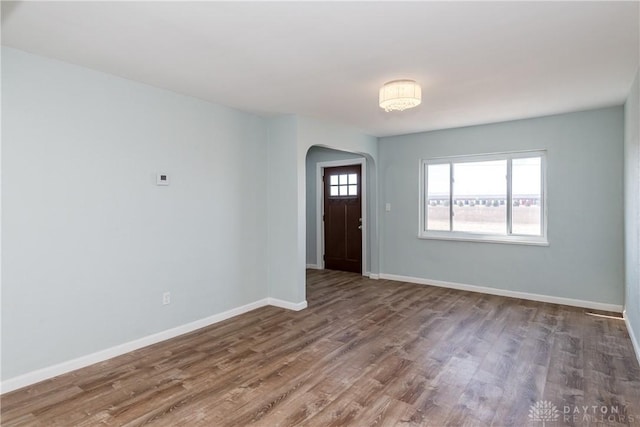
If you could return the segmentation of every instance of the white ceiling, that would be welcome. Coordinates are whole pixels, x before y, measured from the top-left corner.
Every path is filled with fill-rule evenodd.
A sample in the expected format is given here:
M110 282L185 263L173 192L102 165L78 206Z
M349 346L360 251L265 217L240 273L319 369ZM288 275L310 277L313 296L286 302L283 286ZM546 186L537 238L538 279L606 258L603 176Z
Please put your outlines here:
M354 126L372 135L384 136L552 114L624 103L639 64L639 2L250 2L34 2L14 3L2 1L2 44L263 115L294 113ZM385 113L377 105L378 89L384 82L400 78L416 79L423 86L423 105L405 112Z

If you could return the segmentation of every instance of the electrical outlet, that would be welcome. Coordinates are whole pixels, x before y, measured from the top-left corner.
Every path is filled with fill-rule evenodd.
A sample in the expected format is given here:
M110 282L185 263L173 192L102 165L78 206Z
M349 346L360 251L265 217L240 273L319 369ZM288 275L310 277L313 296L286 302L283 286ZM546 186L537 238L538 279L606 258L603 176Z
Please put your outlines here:
M163 305L165 305L170 304L171 300L171 296L170 292L164 292L162 296L162 301Z

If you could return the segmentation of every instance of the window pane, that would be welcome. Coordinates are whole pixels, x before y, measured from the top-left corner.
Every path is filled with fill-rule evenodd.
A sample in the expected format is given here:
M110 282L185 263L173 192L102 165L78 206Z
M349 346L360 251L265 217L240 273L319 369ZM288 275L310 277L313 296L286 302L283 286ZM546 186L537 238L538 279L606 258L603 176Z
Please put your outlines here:
M453 208L453 231L459 231L477 233L502 234L506 235L507 230L506 203L507 187L506 182L507 160L490 161L461 163L454 163Z
M357 185L349 185L349 188L348 193L351 197L353 194L353 196L357 195Z
M346 185L347 183L347 175L340 175L339 177L339 181L340 185Z
M330 176L330 185L338 185L338 177L337 175L334 175Z
M350 174L348 180L349 180L349 184L357 184L357 174Z
M426 215L427 213L426 224L427 230L441 230L450 231L450 211L449 204L450 182L450 164L433 164L427 166L427 180L426 184L427 188Z
M529 158L513 159L512 164L512 234L531 235L541 235L541 193L541 157Z
M342 185L340 186L339 187L339 194L340 196L344 196L348 195L347 185Z
M330 196L338 196L338 186L331 186L330 189Z

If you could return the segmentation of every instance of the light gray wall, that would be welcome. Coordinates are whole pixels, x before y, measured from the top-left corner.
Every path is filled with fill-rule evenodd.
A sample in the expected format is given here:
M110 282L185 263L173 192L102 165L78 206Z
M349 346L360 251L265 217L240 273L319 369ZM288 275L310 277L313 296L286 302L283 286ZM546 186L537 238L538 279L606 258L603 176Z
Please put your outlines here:
M2 380L200 319L269 296L296 303L305 299L306 167L307 150L314 145L324 145L364 155L370 173L371 272L379 272L378 241L383 239L381 264L384 272L619 304L623 301L622 189L622 163L622 107L529 120L389 138L377 139L350 128L303 117L287 116L266 120L245 113L68 64L2 48L2 206ZM549 152L549 248L473 243L428 241L416 239L418 158L511 150L548 148ZM627 184L637 185L638 148L637 79L626 108L626 149L634 150L636 172L627 172ZM155 172L170 173L170 187L155 187ZM627 314L633 319L633 288L627 290ZM161 306L161 293L172 291L172 304ZM601 202L582 209L582 201L592 199L598 193ZM392 203L392 212L383 212L384 202ZM637 204L638 191L626 199ZM638 258L628 251L626 260Z
M305 183L307 170L306 165L307 151L314 146L320 146L361 155L366 159L368 180L367 184L368 226L368 239L367 246L371 248L367 265L369 272L378 273L379 269L379 259L378 254L379 240L378 205L377 138L363 133L353 128L306 117L299 117L298 142L298 170L299 182ZM298 219L298 223L303 225L302 232L306 235L308 229L306 225L306 196L307 186L303 185L299 190L298 199L300 201ZM299 243L300 252L305 260L306 246L303 238ZM298 282L303 289L305 281L304 270L299 272Z
M314 265L317 264L317 184L317 163L321 162L363 158L363 156L352 153L345 152L322 147L315 146L308 149L306 160L306 263Z
M3 119L2 242L2 380L9 379L269 297L296 304L305 300L305 156L310 146L329 141L339 148L364 154L374 166L377 139L350 128L303 117L285 116L267 119L76 66L3 47L2 52ZM160 188L154 184L157 171L169 173L172 185ZM172 292L172 304L161 306L161 296L164 291Z
M625 161L624 165L625 177L624 181L625 201L625 313L634 334L636 343L640 343L640 135L640 126L639 122L640 112L639 104L640 98L639 76L638 72L625 105L625 134L624 155Z
M377 139L352 128L302 116L284 116L268 120L268 216L269 296L294 303L304 303L306 296L306 276L305 278L307 221L306 214L306 159L308 150L314 145L328 145L332 148L361 154L367 158L375 171L375 160L377 153ZM372 238L377 246L377 231ZM374 199L371 206L377 207ZM371 221L375 224L376 218Z
M624 291L623 244L623 107L612 107L603 109L495 124L384 138L380 139L379 150L381 194L381 272L437 280L612 304L622 304ZM452 241L418 240L418 166L420 158L499 152L531 149L548 149L548 229L549 247ZM391 203L393 209L386 213L382 208L385 203Z
M267 274L266 190L267 163L266 124L255 116L94 71L2 47L2 379L6 379L174 327L267 297L264 281ZM155 174L159 171L170 173L171 186L155 186ZM160 299L164 290L172 293L171 305L163 306Z
M268 171L268 276L269 296L294 303L304 302L305 297L303 290L296 286L298 279L298 270L304 269L304 258L299 257L297 243L299 236L296 218L298 201L297 197L298 179L296 166L297 162L298 121L296 116L283 116L269 120L268 127L269 138Z

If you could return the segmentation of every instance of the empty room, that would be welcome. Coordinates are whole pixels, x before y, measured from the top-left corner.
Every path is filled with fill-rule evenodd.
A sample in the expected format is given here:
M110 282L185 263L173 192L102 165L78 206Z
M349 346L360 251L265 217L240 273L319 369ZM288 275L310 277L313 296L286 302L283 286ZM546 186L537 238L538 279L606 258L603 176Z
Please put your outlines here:
M640 2L425 2L1 1L1 224L0 425L5 426L497 426L640 426Z

